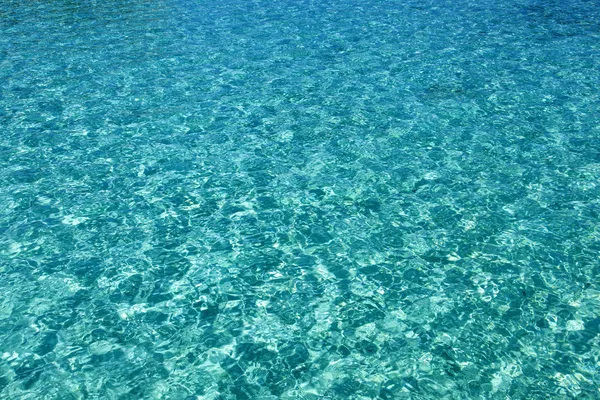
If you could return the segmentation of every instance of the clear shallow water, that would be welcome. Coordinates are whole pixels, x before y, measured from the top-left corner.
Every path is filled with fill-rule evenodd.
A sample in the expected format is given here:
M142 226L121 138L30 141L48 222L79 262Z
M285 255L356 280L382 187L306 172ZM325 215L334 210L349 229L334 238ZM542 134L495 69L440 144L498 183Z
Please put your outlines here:
M600 218L600 4L596 1L253 1L148 1L143 3L78 1L1 2L0 7L0 397L10 399L530 399L599 398L600 316Z

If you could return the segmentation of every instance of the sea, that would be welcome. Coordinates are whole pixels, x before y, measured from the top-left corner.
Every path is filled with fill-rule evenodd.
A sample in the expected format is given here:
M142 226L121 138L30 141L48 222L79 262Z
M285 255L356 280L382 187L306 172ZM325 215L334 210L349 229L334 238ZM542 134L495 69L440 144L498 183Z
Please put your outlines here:
M0 398L10 400L171 400L600 399L600 0L0 0Z

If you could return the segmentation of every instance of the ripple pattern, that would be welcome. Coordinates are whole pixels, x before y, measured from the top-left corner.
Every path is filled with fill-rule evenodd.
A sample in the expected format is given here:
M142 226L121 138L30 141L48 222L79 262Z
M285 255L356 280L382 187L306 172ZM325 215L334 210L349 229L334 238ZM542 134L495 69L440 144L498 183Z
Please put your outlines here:
M0 0L0 397L10 399L209 399L594 399L600 397L600 261L600 3L596 0L331 0L268 0L20 1Z

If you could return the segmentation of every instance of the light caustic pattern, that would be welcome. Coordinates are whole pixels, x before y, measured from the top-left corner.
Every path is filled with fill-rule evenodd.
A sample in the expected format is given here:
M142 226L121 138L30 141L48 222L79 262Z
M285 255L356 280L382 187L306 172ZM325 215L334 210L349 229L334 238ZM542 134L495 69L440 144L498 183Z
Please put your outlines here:
M272 1L260 0L40 1L0 1L0 398L15 399L587 399L599 398L600 266L600 5L597 0L394 0Z

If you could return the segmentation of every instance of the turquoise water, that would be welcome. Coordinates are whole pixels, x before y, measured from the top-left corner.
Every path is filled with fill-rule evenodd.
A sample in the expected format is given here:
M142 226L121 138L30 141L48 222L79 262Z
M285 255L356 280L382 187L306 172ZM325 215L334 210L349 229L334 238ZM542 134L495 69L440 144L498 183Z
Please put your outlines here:
M335 0L329 1L285 0L0 1L0 398L14 399L600 399L600 3L596 0Z

